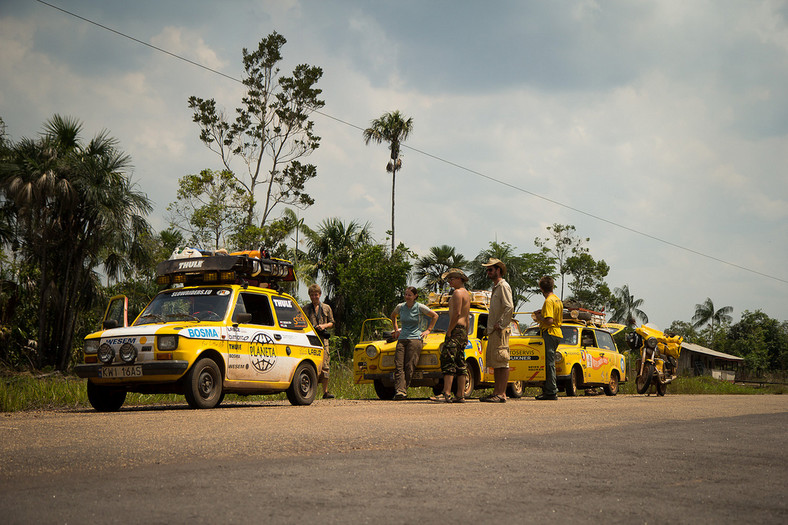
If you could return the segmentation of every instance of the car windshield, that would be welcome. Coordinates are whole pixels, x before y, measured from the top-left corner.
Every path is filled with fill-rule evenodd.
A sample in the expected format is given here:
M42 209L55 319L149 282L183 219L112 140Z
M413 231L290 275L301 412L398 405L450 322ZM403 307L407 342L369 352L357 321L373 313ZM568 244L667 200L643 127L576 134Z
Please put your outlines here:
M565 326L561 326L562 334L563 335L562 339L561 344L572 345L576 345L578 340L578 331L576 327ZM527 329L524 335L527 336L541 336L541 331L538 326L534 326Z
M177 321L221 321L225 317L232 292L228 289L179 289L163 291L152 300L132 325L136 326L150 324L158 324Z
M440 311L436 313L440 314L432 332L435 333L439 333L443 332L445 333L449 325L450 319L448 311ZM429 318L423 316L421 329L423 330L428 327ZM473 327L473 314L469 314L468 327Z

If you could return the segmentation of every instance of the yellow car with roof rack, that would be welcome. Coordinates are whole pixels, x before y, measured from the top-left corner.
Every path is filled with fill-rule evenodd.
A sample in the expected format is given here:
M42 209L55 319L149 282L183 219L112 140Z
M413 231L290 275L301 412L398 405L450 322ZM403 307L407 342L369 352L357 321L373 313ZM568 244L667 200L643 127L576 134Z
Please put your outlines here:
M102 330L88 335L85 339L82 364L76 365L75 374L87 379L88 399L97 411L118 411L129 392L152 393L182 393L192 408L212 408L220 404L227 392L245 395L285 392L293 405L310 405L316 396L317 379L323 360L323 345L295 299L279 289L279 282L295 280L292 264L287 261L261 257L259 252L240 252L234 254L190 257L164 261L157 266L157 283L174 287L160 291L132 323L128 323L128 299L123 296L113 297L105 313Z

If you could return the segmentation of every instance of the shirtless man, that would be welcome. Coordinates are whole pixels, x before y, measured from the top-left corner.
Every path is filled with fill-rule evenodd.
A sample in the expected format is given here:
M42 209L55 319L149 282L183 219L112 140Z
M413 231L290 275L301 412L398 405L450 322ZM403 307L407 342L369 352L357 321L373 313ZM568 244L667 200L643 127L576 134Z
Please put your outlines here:
M454 290L449 300L449 324L440 357L441 368L444 382L442 394L431 397L431 401L452 403L451 390L455 375L457 378L457 396L452 402L461 403L465 401L464 393L466 386L468 372L465 360L465 351L468 341L468 324L470 305L470 295L464 285L469 279L461 269L452 268L441 276L447 281Z

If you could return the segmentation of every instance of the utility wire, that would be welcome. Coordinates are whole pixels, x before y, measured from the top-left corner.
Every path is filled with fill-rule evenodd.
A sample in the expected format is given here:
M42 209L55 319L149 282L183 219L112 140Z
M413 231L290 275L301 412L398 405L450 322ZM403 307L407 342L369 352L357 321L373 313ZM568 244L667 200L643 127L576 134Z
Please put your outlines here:
M443 158L402 143L401 147L464 171L558 206L641 236L684 251L742 270L784 283L788 284L788 279L777 277L718 258L644 232L582 210L493 177ZM101 24L54 5L42 0L35 1L66 14L160 52L233 81L243 84L241 80L209 67L143 41ZM313 112L347 126L363 131L365 128L315 109Z

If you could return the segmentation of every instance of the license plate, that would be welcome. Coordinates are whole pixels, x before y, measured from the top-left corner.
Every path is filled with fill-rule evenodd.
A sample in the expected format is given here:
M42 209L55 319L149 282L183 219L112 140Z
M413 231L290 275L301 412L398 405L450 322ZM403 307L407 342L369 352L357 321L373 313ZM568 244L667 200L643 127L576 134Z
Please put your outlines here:
M102 367L100 371L100 377L105 378L125 378L143 376L141 365L134 365L132 366L120 366Z

